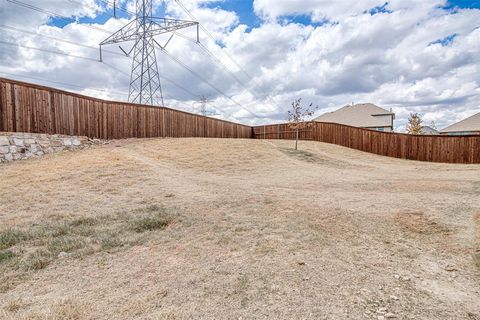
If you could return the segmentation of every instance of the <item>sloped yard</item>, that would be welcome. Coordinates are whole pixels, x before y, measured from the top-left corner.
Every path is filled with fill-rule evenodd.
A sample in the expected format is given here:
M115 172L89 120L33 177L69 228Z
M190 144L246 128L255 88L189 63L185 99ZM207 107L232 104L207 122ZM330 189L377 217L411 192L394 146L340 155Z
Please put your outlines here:
M480 319L480 166L421 163L377 156L323 143L301 142L301 152L291 151L292 141L196 139L153 139L118 141L86 150L49 155L44 158L0 165L0 318L11 319L397 319Z

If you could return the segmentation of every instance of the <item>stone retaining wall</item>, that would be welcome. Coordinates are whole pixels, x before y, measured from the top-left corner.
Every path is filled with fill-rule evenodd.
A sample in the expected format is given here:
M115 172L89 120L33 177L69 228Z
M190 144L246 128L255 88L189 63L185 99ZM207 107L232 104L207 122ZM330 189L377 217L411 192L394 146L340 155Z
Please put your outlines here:
M71 150L82 149L102 142L99 140L92 140L86 137L82 137L55 135L20 133L4 133L0 132L0 163L31 158L41 156L45 154L67 150Z

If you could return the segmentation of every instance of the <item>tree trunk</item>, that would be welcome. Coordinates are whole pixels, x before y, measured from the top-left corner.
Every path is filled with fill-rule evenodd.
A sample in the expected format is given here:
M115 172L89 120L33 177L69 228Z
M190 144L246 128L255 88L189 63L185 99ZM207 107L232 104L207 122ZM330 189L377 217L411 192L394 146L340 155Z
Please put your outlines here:
M295 146L295 150L298 150L298 145L299 133L299 129L297 126L296 131L296 139Z

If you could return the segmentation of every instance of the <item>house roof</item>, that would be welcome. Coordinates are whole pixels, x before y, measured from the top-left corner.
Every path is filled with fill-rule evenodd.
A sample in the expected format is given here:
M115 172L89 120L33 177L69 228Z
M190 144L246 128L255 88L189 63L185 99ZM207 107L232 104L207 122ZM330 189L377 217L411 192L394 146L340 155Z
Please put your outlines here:
M381 117L388 115L396 115L389 111L370 103L365 104L348 105L333 112L326 113L314 119L315 121L324 122L329 122L343 124L358 127L364 127L368 128L379 127L392 127L391 117Z
M423 134L431 135L435 135L440 133L439 131L429 126L423 126L422 129Z
M480 131L480 113L476 114L463 120L441 130L442 133L457 132L463 132Z

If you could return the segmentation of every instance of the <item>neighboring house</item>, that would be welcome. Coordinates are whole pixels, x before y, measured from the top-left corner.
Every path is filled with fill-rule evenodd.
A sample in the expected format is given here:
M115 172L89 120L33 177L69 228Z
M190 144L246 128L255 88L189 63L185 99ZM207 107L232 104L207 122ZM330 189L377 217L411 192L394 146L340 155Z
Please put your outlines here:
M314 119L314 121L335 123L364 128L380 131L391 132L394 130L394 124L395 114L392 112L379 107L370 103L364 104L348 105L335 111L324 114Z
M423 126L422 129L422 134L427 135L439 135L440 133L439 131L429 126Z
M442 130L441 129L441 134L448 135L480 135L480 113L478 113L468 118L454 124Z

